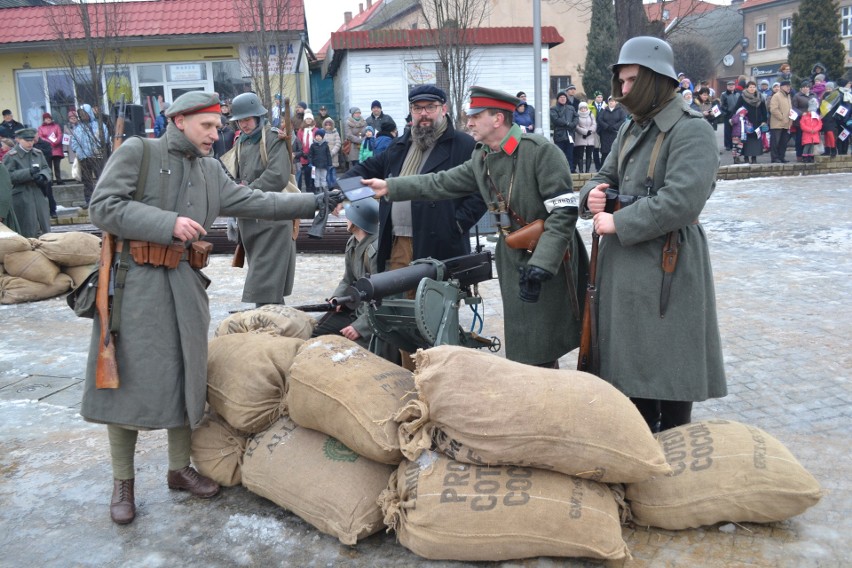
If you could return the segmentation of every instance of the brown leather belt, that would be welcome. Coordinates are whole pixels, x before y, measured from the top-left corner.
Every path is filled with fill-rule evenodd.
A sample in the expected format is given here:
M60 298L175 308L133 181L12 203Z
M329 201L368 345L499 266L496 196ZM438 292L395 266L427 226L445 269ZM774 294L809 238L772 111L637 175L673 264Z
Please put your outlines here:
M145 241L129 240L130 253L136 263L140 265L149 265L155 267L163 266L169 269L173 269L177 268L180 262L188 260L189 256L188 250L183 243L174 243L170 245L166 245ZM123 252L125 241L121 240L116 242L115 252Z

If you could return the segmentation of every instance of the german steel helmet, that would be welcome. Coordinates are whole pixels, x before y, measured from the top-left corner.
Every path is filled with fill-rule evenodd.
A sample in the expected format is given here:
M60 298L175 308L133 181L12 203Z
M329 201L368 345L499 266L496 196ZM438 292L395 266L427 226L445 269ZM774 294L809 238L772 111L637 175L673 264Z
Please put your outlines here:
M233 99L231 103L231 120L236 121L251 117L265 117L268 111L263 106L258 96L254 93L249 92L240 94Z
M613 67L613 72L619 66L636 64L646 67L659 74L670 78L674 81L678 82L677 74L674 70L674 60L673 51L669 43L656 37L644 36L639 36L630 39L623 44L620 51L618 61Z
M372 198L367 198L347 203L344 207L347 219L360 228L369 234L374 234L378 231L379 215L379 204L377 200Z

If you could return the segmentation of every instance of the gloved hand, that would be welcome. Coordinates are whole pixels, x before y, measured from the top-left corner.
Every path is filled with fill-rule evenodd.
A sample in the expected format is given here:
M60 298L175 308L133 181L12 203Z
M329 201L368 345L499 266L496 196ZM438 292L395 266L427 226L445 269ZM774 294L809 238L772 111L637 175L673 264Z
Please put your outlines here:
M41 168L39 165L35 164L34 163L31 167L31 174L34 176L40 172Z
M330 212L335 210L337 206L345 200L345 195L339 188L333 188L328 193L328 209Z
M539 267L534 266L518 267L520 277L519 282L519 298L525 302L534 303L538 301L541 293L541 284L552 278L553 274Z
M36 173L33 177L33 179L36 184L40 186L46 185L50 182L48 178L45 174L41 173Z

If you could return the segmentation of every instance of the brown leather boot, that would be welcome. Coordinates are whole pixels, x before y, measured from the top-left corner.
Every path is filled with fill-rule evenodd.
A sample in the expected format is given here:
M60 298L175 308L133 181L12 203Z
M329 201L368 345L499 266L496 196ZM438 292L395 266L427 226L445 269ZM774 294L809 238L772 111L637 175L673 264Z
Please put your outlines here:
M110 509L111 520L117 524L128 524L134 520L135 516L135 512L134 479L124 480L114 479L114 487L111 500Z
M215 481L198 473L192 466L187 466L179 470L169 470L167 477L168 487L171 489L186 490L195 496L202 498L209 498L218 494L220 487Z

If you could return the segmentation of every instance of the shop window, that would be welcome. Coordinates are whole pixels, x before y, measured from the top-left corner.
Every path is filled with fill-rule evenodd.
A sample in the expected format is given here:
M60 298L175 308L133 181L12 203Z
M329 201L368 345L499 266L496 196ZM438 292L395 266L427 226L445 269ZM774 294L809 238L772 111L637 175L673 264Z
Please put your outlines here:
M212 71L213 75L214 91L219 94L221 100L231 99L241 93L251 91L251 83L250 79L242 77L242 70L239 60L212 61Z
M18 73L18 92L21 112L21 116L16 118L26 126L36 128L42 124L42 115L47 109L47 101L45 95L45 83L42 71Z

